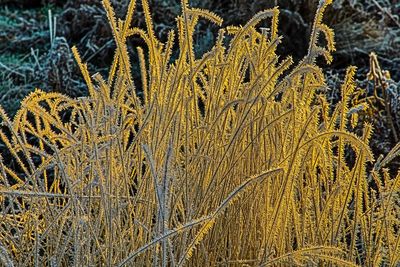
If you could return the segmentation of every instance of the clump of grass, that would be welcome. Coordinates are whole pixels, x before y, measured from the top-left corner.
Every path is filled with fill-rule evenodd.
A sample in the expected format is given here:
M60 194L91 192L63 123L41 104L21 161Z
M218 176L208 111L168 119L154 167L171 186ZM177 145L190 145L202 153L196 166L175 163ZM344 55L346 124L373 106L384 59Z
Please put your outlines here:
M355 89L353 79L356 69L350 66L341 89L342 99L335 107L330 106L324 94L326 87L323 71L315 63L317 57L322 56L330 63L334 48L333 31L322 22L323 13L330 1L320 1L316 15L308 53L302 61L293 67L291 58L280 59L275 52L280 40L277 29L279 10L275 8L257 13L245 26L221 28L215 46L200 58L196 58L193 49L193 32L198 19L205 19L221 26L222 20L212 12L189 7L186 0L182 0L182 15L177 18L177 33L171 30L165 43L156 39L147 0L141 1L147 29L130 26L136 4L131 0L125 20L117 19L109 0L103 1L117 47L109 75L106 79L99 74L90 75L76 48L73 52L87 84L89 96L73 99L59 93L47 93L37 90L24 99L21 109L11 121L1 108L2 123L0 136L14 160L14 166L7 166L0 161L1 223L0 231L1 259L4 264L28 266L100 266L184 266L246 265L266 266L279 264L354 265L376 266L381 264L394 266L399 263L400 247L398 200L400 174L392 178L384 166L399 154L399 144L385 157L380 157L370 172L367 168L374 160L368 144L373 125L365 124L362 137L350 132L350 117L366 106L351 106L349 97ZM141 76L140 84L133 81L126 39L138 34L146 44L145 48L137 47ZM270 29L257 29L258 22L266 19L271 21ZM176 61L170 58L175 41L180 46ZM354 154L354 159L345 158L346 153ZM318 45L324 36L326 45Z

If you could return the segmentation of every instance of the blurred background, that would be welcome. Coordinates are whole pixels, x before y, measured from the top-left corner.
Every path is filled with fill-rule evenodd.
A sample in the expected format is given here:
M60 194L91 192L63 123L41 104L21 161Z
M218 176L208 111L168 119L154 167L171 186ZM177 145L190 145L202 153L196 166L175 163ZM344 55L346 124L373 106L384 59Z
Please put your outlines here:
M18 108L21 100L31 91L37 88L47 91L56 91L75 97L87 94L86 87L71 53L71 46L76 45L92 74L99 72L106 76L113 57L115 47L110 29L100 0L0 0L0 104L12 117ZM328 83L328 95L332 103L338 102L340 84L347 66L354 65L358 67L357 81L359 89L354 97L355 102L369 101L371 108L362 114L362 121L369 121L375 125L372 147L376 155L385 154L399 141L400 129L400 2L396 0L337 0L326 10L324 22L334 29L337 49L332 65L326 66L321 60L320 64L325 70ZM284 37L278 52L283 57L291 54L297 62L306 54L312 24L318 1L312 0L189 0L191 6L207 9L213 11L224 19L224 25L242 25L259 11L279 5L280 9L279 33ZM181 12L179 0L149 0L157 35L164 42L168 31L176 28L175 17ZM214 43L218 28L203 21L198 25L195 40L195 47L198 55L208 51ZM378 64L386 76L384 85L368 79L367 75L370 70L370 52L376 52ZM145 45L140 39L131 38L128 45L131 51L134 76L139 74L136 62L135 47ZM124 18L129 0L112 0L118 17ZM135 26L146 28L139 0L133 22ZM397 170L400 163L394 163Z

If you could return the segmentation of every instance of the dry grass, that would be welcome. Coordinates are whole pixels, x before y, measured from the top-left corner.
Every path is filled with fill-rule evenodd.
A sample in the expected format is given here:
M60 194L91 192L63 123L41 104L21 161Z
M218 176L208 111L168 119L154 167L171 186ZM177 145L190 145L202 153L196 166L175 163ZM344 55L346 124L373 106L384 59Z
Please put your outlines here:
M307 56L294 67L291 58L279 59L275 51L280 42L277 30L279 10L275 8L258 13L245 26L222 29L214 47L200 58L194 56L192 35L199 18L221 25L221 19L213 13L189 7L186 0L182 1L182 15L177 18L178 33L170 32L166 44L155 38L147 0L142 1L147 30L130 26L136 3L132 0L124 20L116 19L109 0L103 0L117 47L109 76L106 80L98 74L90 75L77 50L73 51L88 86L89 97L71 99L59 93L47 93L37 90L26 98L12 122L1 109L3 122L0 136L14 159L14 167L0 165L1 193L0 261L7 266L205 266L334 265L395 266L400 262L399 203L400 174L392 178L383 167L400 153L400 145L396 146L388 156L379 158L370 172L367 168L374 160L368 144L373 126L365 124L362 137L351 133L349 125L357 123L355 114L366 106L351 106L349 97L355 89L353 79L355 68L349 67L341 92L341 101L334 107L329 106L325 94L326 86L322 70L314 62L321 54L329 63L334 46L332 30L322 22L323 11L330 1L321 1L317 12ZM148 47L138 49L141 78L140 86L135 87L126 42L131 35L139 35ZM265 19L271 20L271 29L258 29L256 24ZM171 57L176 35L179 48L178 58L172 62ZM317 46L324 36L327 46ZM350 153L354 158L344 157Z

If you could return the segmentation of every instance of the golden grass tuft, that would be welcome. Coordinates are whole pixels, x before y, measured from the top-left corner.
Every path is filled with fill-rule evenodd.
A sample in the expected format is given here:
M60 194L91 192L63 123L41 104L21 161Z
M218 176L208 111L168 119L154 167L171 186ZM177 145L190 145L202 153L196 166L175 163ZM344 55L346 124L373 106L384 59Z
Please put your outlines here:
M280 40L277 29L279 10L275 8L258 13L244 27L230 27L220 30L218 40L212 49L198 59L193 50L193 31L200 18L221 25L221 18L209 11L189 7L187 1L182 1L182 15L177 18L177 33L171 31L165 44L156 38L147 0L141 0L147 29L130 26L136 2L131 0L125 20L116 19L110 0L103 1L117 47L108 78L104 78L99 74L91 76L74 47L73 51L89 89L89 96L77 99L71 99L59 93L47 93L37 90L25 99L12 122L0 108L2 123L0 136L13 158L13 167L0 163L0 261L7 266L260 266L284 265L353 266L396 266L400 261L399 204L400 174L392 178L383 166L399 154L398 146L385 158L380 158L369 173L366 166L374 162L368 143L373 127L365 123L362 137L352 133L349 118L354 112L349 98L355 89L353 78L356 70L350 66L341 90L342 100L335 106L330 106L324 93L326 86L323 72L314 61L320 55L330 63L334 49L333 31L322 22L323 12L330 1L320 1L314 24L308 53L302 61L294 66L291 58L280 59L275 52ZM134 85L126 40L133 35L140 35L148 47L138 48L139 62L142 77L140 85ZM266 19L271 21L271 31L257 29L258 22ZM176 36L179 47L177 60L170 59ZM327 47L317 45L322 33L327 41ZM224 45L224 38L228 38L229 45Z

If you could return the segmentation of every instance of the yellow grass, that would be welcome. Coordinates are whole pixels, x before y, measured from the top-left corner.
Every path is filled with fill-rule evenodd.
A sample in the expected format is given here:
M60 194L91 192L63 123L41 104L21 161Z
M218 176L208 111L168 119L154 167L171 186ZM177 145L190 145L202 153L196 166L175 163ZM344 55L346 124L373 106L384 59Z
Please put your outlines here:
M399 146L387 156L378 160L370 172L366 166L375 163L368 144L373 125L365 123L362 137L352 133L349 120L351 106L349 97L355 89L353 79L356 69L350 66L341 89L341 102L331 107L325 96L326 83L323 72L315 63L317 57L322 56L330 63L334 49L333 31L322 22L324 10L331 1L320 1L313 28L308 53L302 61L294 66L291 58L280 59L275 52L281 40L277 30L279 10L275 8L258 13L245 26L222 28L214 47L200 58L196 58L193 49L193 33L198 19L205 19L220 25L223 20L211 12L189 7L186 0L182 0L182 15L177 18L177 32L170 32L165 43L156 38L147 0L142 3L147 29L139 29L130 24L137 4L132 0L124 20L116 18L109 0L103 2L117 47L108 78L90 74L74 47L73 51L89 89L89 96L74 100L57 93L47 93L37 90L26 98L12 122L1 108L2 126L0 135L14 159L14 168L0 163L0 262L7 266L269 266L283 265L352 266L395 266L400 263L399 206L400 173L391 178L384 166L400 152ZM134 84L126 40L133 35L140 35L147 47L138 48L139 62L142 82ZM177 60L170 59L174 42L180 46ZM258 25L261 20L270 21L270 30L259 30ZM326 39L327 47L317 45L322 37ZM348 158L349 152L356 156Z

